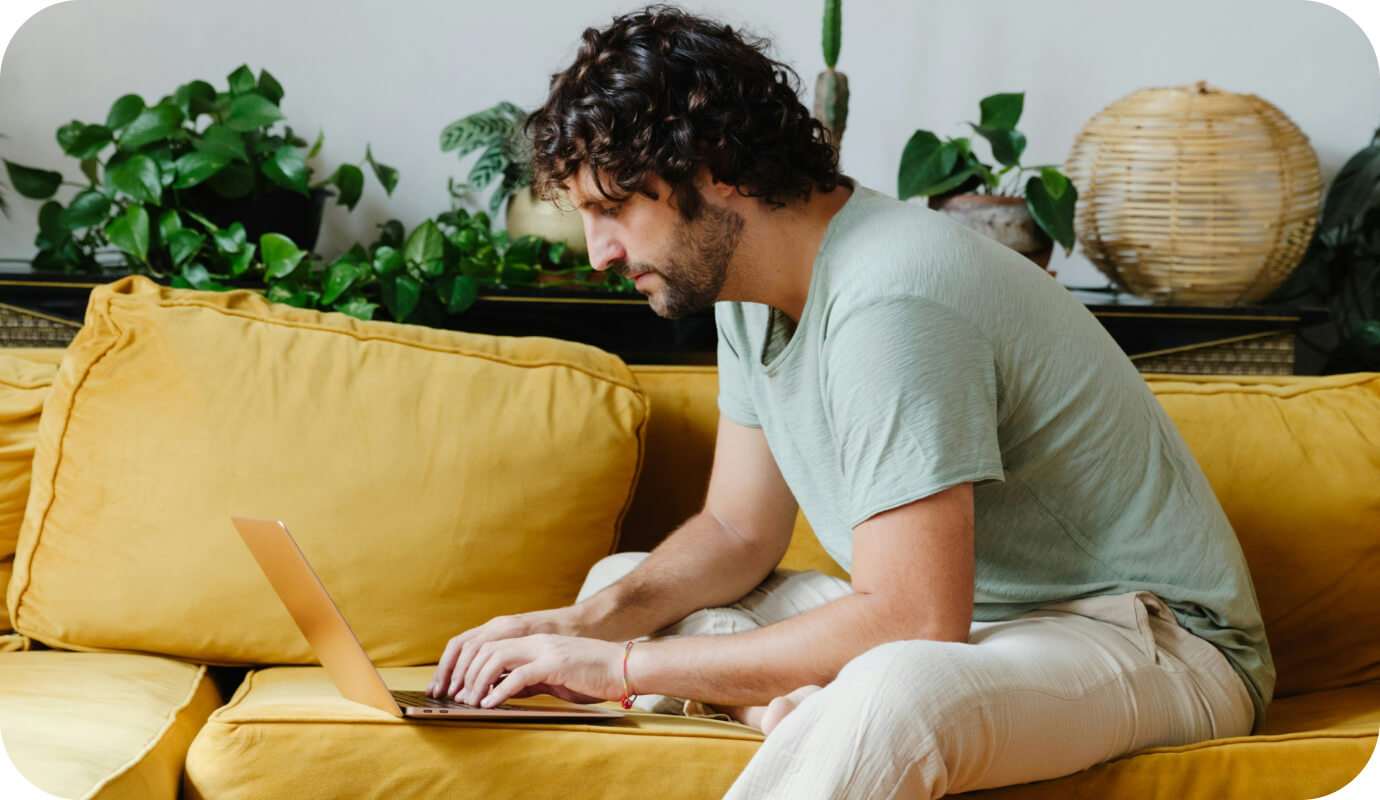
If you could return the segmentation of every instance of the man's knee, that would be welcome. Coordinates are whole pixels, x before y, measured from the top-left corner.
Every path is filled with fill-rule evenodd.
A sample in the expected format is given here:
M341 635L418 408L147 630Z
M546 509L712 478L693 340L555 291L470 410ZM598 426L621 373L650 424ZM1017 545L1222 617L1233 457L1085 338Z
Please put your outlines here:
M620 552L608 556L595 563L591 568L575 602L581 602L621 579L638 566L650 553L644 552Z
M975 682L970 678L971 666L967 644L921 640L887 642L865 652L846 664L823 694L828 694L835 713L861 714L866 726L880 732L927 729L930 733L959 716L973 712L980 703Z

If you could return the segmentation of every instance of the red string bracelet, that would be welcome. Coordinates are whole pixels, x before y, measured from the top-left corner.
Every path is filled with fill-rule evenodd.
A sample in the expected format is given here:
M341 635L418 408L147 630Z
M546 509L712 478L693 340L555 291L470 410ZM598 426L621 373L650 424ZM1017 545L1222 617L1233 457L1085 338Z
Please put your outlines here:
M623 695L620 702L624 709L631 709L633 702L637 695L630 694L627 673L627 663L628 657L635 641L629 640L626 645L623 661L622 677L623 683Z

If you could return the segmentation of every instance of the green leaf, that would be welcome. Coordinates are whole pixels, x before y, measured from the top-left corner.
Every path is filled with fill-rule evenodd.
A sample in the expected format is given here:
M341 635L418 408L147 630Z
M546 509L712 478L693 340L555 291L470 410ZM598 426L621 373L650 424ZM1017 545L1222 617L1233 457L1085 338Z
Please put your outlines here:
M92 183L99 186L100 182L99 168L100 162L96 157L92 156L81 161L80 166L83 173Z
M89 227L105 221L109 215L111 207L110 199L104 194L95 190L87 190L78 194L60 215L58 221L59 228L70 231Z
M403 256L392 247L386 245L378 247L375 251L373 261L374 271L380 275L391 275L399 270L403 263Z
M107 169L106 180L108 184L142 203L155 204L159 203L163 191L159 167L151 157L141 154L136 154Z
M374 309L377 309L378 305L367 301L364 297L358 295L350 298L347 302L335 306L336 310L362 320L372 320Z
M496 145L519 130L526 116L525 112L510 103L504 102L483 111L477 112L452 123L440 133L440 148L443 152L455 150L457 157L461 158L479 148Z
M551 243L547 253L547 257L551 263L559 265L567 250L568 243L564 241Z
M117 99L112 105L108 112L106 123L106 127L111 130L117 132L123 131L129 124L135 120L146 107L144 102L138 94L126 94Z
M324 292L321 299L322 304L331 304L342 295L360 278L368 274L369 270L367 265L359 264L344 258L339 258L329 268L327 273Z
M1019 159L1025 148L1026 144L1026 137L1018 131L999 128L991 128L978 125L973 129L988 140L991 145L994 158L1003 165L1014 166L1019 165Z
M174 265L180 267L193 257L200 249L205 240L205 234L186 228L174 232L168 238L167 242Z
M407 318L415 309L420 299L420 284L413 278L405 273L400 273L379 279L380 293L386 307L396 322L405 322Z
M169 208L161 213L159 219L159 226L160 236L163 241L168 241L172 234L179 230L183 229L180 217L176 209Z
M320 130L316 139L307 156L308 159L314 158L319 152L324 141L324 130Z
M824 11L822 42L825 62L826 66L832 69L836 66L841 44L841 0L825 0Z
M273 157L262 164L262 172L276 183L305 196L309 196L308 182L309 178L307 166L300 150L292 145L283 145L274 151Z
M237 277L242 275L249 269L253 262L253 258L257 249L257 245L249 244L240 251L231 262L231 274Z
M113 134L110 128L102 125L90 125L82 128L80 132L64 151L69 155L79 159L84 159L95 157L100 151L113 142Z
M958 160L958 147L952 143L942 142L931 132L917 129L904 148L898 173L898 198L904 200L913 196L934 194L933 187L951 174Z
M995 94L980 100L981 118L980 126L989 129L1010 131L1014 129L1022 114L1024 93L1015 93Z
M929 187L926 196L943 194L960 186L971 178L977 172L970 166L965 166L959 171L942 181Z
M1380 354L1380 320L1371 319L1358 321L1353 327L1352 335L1363 348Z
M493 144L486 149L472 167L467 179L468 184L477 189L481 189L489 185L508 166L508 160L503 154L501 146L497 144Z
M1046 190L1053 199L1060 199L1071 184L1065 176L1055 168L1045 167L1040 169L1040 175L1043 183Z
M228 229L213 231L212 235L218 251L224 254L239 253L246 244L246 234L243 223L236 221Z
M266 269L266 277L270 279L281 279L292 273L307 253L298 248L292 240L285 236L275 233L266 233L261 236L259 243Z
M201 183L209 178L227 165L228 160L222 156L193 151L178 158L174 165L176 180L172 187L176 189L186 189Z
M78 120L73 121L58 128L55 134L56 141L64 152L68 152L85 126L85 123Z
M404 248L403 256L408 262L419 263L441 258L443 254L443 235L432 220L427 220L416 228L408 238Z
M348 164L339 166L330 181L340 189L340 193L336 204L345 206L352 211L361 197L364 177L362 171L356 166Z
M255 82L253 74L247 65L243 64L227 76L230 90L233 94L242 94L250 91L255 88Z
M461 313L467 310L476 302L478 295L478 283L470 276L461 274L455 276L451 288L450 295L447 301L447 309L450 314Z
M187 265L182 271L181 276L192 288L200 290L210 290L215 282L211 278L209 272L205 266L199 263Z
M113 219L104 227L105 237L114 245L124 252L133 256L141 262L147 262L150 233L150 225L148 211L141 205L134 204L129 207L124 214Z
M395 219L391 219L386 222L378 225L381 230L379 237L379 243L387 245L394 248L398 248L402 247L404 239L404 229L400 221Z
M1366 208L1370 205L1371 198L1380 184L1380 144L1372 144L1354 154L1338 172L1327 194L1319 229L1319 235L1346 236L1359 227Z
M216 114L217 91L208 82L201 80L194 80L179 88L180 93L184 91L186 103L185 112L189 119L194 119L201 114Z
M53 171L41 170L20 165L6 159L4 161L11 184L22 196L33 199L47 199L53 195L61 183L63 178L61 173Z
M1056 199L1048 189L1041 176L1032 176L1026 184L1026 204L1039 227L1064 249L1066 254L1070 254L1075 242L1074 220L1077 196L1077 190L1071 185Z
M192 144L197 151L210 155L220 157L226 160L235 159L248 162L249 158L246 149L243 135L221 125L213 124L201 133L199 137L193 137Z
M118 143L118 149L125 151L135 151L150 143L165 139L180 127L184 119L182 112L175 105L161 104L143 110L125 129Z
M280 83L265 69L261 70L258 82L258 87L261 93L268 99L276 105L281 103L284 92Z
M389 166L377 163L372 156L369 145L366 145L366 160L371 166L377 178L385 189L387 195L391 197L391 193L396 186L399 178L397 170Z
M48 240L51 246L56 246L58 242L70 236L69 231L65 231L57 224L63 208L61 203L51 199L40 208L38 219L40 235Z
M228 116L223 124L228 129L239 132L246 132L269 126L285 117L277 106L259 94L246 94L235 98L231 103Z

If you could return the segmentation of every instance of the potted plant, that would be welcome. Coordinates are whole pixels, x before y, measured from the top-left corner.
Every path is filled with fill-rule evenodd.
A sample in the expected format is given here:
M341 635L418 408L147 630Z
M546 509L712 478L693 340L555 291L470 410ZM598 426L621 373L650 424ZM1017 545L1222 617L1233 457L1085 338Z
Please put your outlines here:
M1338 339L1335 348L1313 347L1328 354L1322 372L1327 373L1380 370L1380 129L1376 129L1370 143L1352 156L1337 174L1326 194L1318 223L1303 259L1290 277L1266 302L1286 302L1310 295L1328 304Z
M824 126L829 133L829 141L837 147L841 145L841 139L846 125L849 97L849 89L846 75L835 70L841 44L841 0L825 0L822 39L822 45L826 69L817 76L814 98L814 115Z
M904 147L898 173L898 197L903 200L919 196L928 197L929 206L1018 250L1046 269L1055 242L1068 253L1074 246L1074 214L1078 191L1056 165L1022 166L1020 162L1027 140L1015 127L1023 111L1024 92L995 94L980 100L980 123L966 123L990 144L993 157L1002 166L995 170L976 157L969 138L940 138L930 131L917 130ZM1034 172L1022 186L1021 180L1026 172Z
M550 202L542 201L532 188L531 144L523 132L523 126L528 114L510 102L501 102L494 106L450 123L440 134L440 144L442 152L455 151L459 159L482 149L465 182L470 189L483 191L501 176L501 181L490 197L488 211L491 216L497 216L500 207L507 201L505 228L513 239L534 235L552 241L566 243L568 253L573 257L584 257L588 252L580 216L577 212L565 210Z
M309 185L313 170L305 163L320 150L323 134L305 156L301 150L307 143L286 126L282 134L270 129L285 117L279 107L284 89L266 69L257 77L243 64L228 76L229 90L220 92L204 81L191 81L150 107L135 93L116 99L102 125L74 121L57 129L57 141L67 155L78 159L89 184L66 183L81 189L66 207L51 198L65 181L63 174L4 161L11 181L21 196L47 201L39 211L38 253L31 263L35 269L100 272L103 268L94 255L106 243L116 245L130 269L166 278L199 264L193 272L228 278L244 276L253 265L255 242L273 232L309 249L314 246L328 184L339 191L337 203L353 209L362 191L363 173L358 165L342 165L322 183ZM364 159L390 195L397 181L397 171L375 162L367 145Z

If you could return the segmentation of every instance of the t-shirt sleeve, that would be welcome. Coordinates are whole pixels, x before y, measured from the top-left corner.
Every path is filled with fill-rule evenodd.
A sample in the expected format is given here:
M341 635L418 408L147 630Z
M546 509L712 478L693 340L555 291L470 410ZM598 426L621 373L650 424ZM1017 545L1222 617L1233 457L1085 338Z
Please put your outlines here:
M838 467L848 493L847 521L851 528L875 515L967 481L1005 480L998 434L997 374L994 353L988 339L971 321L944 305L922 297L902 296L878 300L835 318L826 334L824 388L829 425L840 455Z
M739 349L744 347L744 341L735 335L735 329L741 327L741 318L735 323L733 310L727 304L720 303L716 305L715 315L717 332L718 407L724 415L737 424L749 427L761 427L751 395L748 369L751 365L740 356Z

